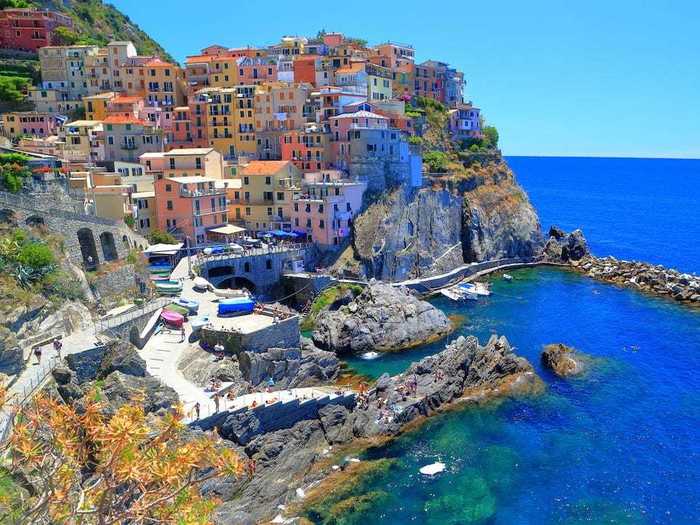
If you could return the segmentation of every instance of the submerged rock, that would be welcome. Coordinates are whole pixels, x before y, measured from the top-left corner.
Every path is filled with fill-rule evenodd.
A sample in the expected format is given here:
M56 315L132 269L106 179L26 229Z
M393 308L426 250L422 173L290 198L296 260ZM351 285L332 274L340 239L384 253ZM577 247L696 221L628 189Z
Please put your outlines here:
M453 327L445 314L430 304L417 298L407 288L372 281L355 300L334 312L323 312L317 319L313 340L316 345L323 349L340 353L399 350L419 345L439 338L449 333Z
M551 370L560 377L566 377L582 373L586 369L585 358L572 348L560 343L547 345L544 349L541 355L542 365Z

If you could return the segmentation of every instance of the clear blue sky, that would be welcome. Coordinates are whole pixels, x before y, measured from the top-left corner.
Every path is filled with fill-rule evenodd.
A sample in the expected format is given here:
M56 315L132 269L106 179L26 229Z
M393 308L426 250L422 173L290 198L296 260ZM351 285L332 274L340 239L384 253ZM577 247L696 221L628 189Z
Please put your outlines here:
M510 155L551 155L677 157L700 158L700 3L696 0L594 0L575 2L557 0L443 1L315 1L167 0L111 0L179 60L212 43L233 47L274 43L283 34L313 35L321 28L367 39L371 43L390 40L414 44L419 61L431 58L447 61L465 72L467 98L481 107L488 121L498 127L504 152Z

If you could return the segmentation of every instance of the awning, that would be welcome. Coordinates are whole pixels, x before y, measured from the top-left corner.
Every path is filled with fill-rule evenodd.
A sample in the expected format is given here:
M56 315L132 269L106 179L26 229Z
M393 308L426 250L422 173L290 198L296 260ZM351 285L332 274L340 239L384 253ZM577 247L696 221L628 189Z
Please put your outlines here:
M150 255L174 255L183 247L183 243L171 244L160 243L158 244L152 245L145 249L143 253Z
M245 228L229 224L212 229L208 231L211 232L226 235L232 235L246 231Z

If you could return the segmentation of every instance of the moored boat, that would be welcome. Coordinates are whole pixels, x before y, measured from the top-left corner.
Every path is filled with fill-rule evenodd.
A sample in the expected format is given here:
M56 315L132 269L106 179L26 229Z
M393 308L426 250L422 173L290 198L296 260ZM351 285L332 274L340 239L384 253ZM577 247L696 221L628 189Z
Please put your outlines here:
M219 297L224 298L230 298L249 297L249 293L245 290L239 289L230 289L212 288L213 293Z
M189 312L187 308L184 307L174 303L172 303L164 307L164 310L171 311L179 314L185 317L187 316Z
M467 293L472 294L478 296L490 296L491 294L486 284L476 282L478 283L464 283L457 286L463 290Z
M167 280L165 281L155 281L154 285L157 291L162 294L179 294L182 290L182 285L179 281Z
M176 312L170 310L164 309L161 313L160 318L167 324L176 327L181 327L184 322L184 316Z
M248 314L253 312L256 303L251 298L246 296L247 297L240 297L225 299L221 300L218 305L218 315L220 316L235 315Z
M173 299L173 303L185 308L190 313L196 314L198 310L199 306L199 302L194 300L189 299L182 297L178 297Z
M197 316L190 319L190 324L192 328L193 332L197 332L203 327L209 324L210 320L208 316L204 315L200 315L202 316Z
M208 290L211 286L209 282L204 278L200 276L196 276L193 281L193 288L201 291L205 291Z

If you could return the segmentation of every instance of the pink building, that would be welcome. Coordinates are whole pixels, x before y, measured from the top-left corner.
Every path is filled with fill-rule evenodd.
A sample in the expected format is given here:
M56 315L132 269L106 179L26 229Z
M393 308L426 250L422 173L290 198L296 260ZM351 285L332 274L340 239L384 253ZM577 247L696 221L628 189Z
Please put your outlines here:
M335 170L326 171L305 173L302 183L302 190L294 200L291 213L292 227L295 231L301 231L306 232L313 242L322 247L330 248L340 245L350 234L353 220L361 210L363 196L367 183L346 178L342 172Z
M6 136L15 137L22 135L45 137L55 134L57 127L57 123L54 115L48 112L26 111L20 112L11 112L0 115L0 122L2 122L2 131Z
M163 173L157 173L154 185L156 209L156 217L158 229L169 232L180 239L189 238L191 242L199 244L205 242L207 230L228 224L226 193L226 187L218 179L198 176L166 177Z

